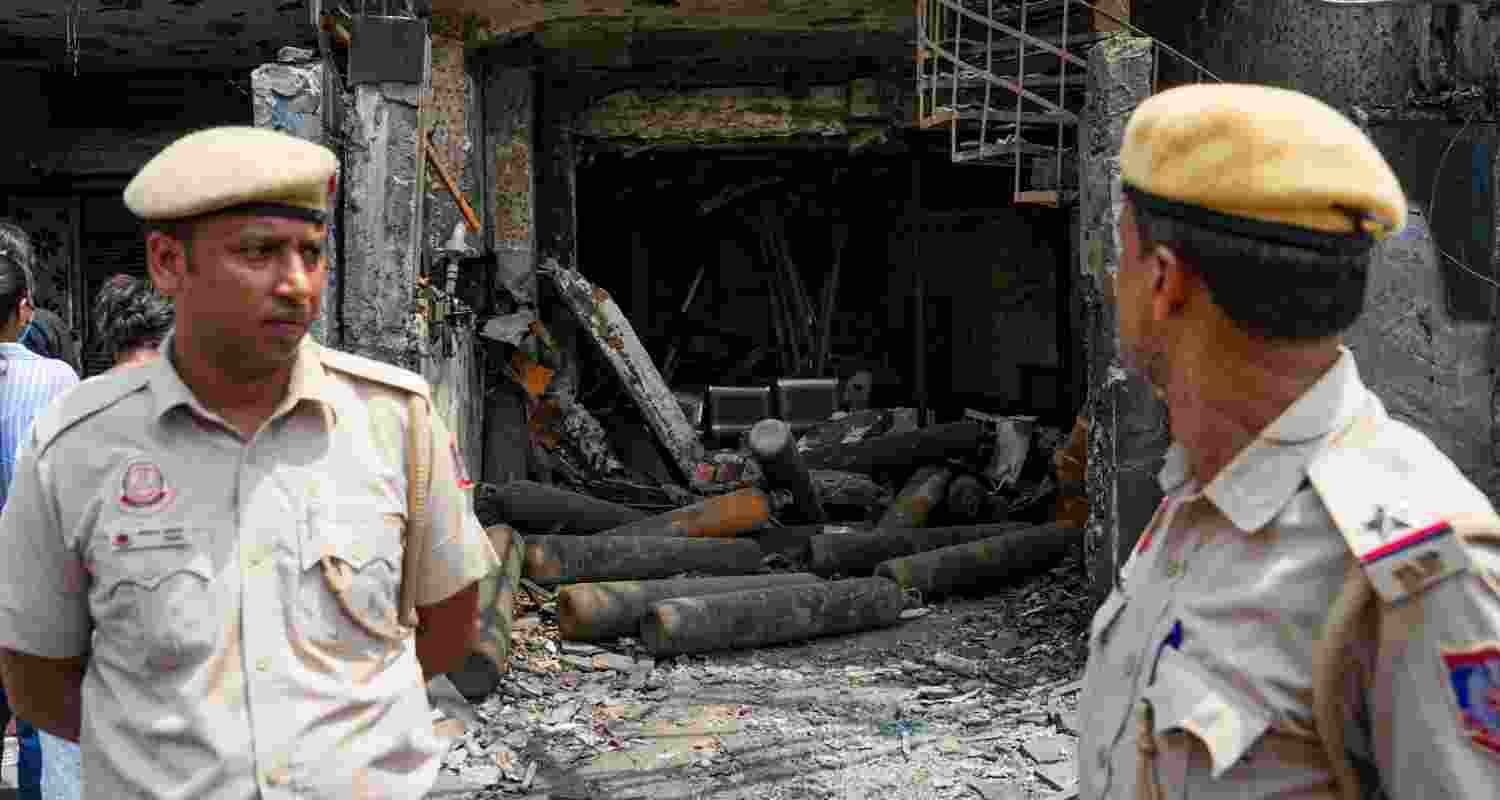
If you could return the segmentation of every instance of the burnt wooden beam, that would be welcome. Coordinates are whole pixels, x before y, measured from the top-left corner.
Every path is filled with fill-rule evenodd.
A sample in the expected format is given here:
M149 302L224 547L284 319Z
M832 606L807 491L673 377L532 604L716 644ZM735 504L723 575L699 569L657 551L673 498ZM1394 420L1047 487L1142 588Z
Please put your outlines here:
M602 356L613 368L628 395L635 401L647 423L668 454L681 479L690 481L703 457L703 449L696 432L636 334L630 322L606 290L593 284L575 270L560 266L557 259L549 257L545 274L563 305L593 342Z

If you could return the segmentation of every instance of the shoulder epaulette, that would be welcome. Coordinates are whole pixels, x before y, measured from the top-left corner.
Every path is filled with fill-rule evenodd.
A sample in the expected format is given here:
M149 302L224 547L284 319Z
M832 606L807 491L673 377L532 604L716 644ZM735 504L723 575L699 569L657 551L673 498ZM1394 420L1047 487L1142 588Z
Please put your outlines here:
M427 398L431 395L428 383L420 376L408 370L368 358L343 352L319 345L320 358L325 367L336 371Z
M36 418L33 427L37 455L41 454L63 432L142 388L149 382L152 370L148 367L134 367L96 376L78 384Z
M1479 516L1500 522L1487 500L1430 441L1392 420L1385 420L1381 432L1358 444L1333 447L1310 462L1307 474L1347 545L1378 595L1388 604L1398 604L1455 575L1468 571L1474 564L1463 535Z

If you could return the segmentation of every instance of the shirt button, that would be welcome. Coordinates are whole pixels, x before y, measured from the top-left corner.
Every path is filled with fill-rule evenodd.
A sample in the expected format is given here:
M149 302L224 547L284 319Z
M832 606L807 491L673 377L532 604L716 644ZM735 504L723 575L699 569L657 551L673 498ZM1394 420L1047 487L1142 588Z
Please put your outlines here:
M271 661L269 657L261 657L256 660L256 669L260 672L268 672L271 666Z
M1131 654L1126 659L1123 670L1126 677L1133 679L1136 675L1139 668L1140 659L1137 655Z

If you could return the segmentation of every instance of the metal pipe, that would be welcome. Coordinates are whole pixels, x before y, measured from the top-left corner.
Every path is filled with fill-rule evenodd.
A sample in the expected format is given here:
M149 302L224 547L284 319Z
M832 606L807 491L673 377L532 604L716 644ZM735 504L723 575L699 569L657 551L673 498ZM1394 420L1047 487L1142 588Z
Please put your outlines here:
M1060 193L1064 185L1063 180L1063 160L1064 126L1060 121L1057 126L1057 152L1055 157L1056 169L1056 183L1057 189ZM1060 78L1058 94L1058 105L1064 105L1067 80L1067 61L1060 61ZM1071 0L1064 0L1064 9L1062 23L1062 36L1065 48L1068 44L1069 28L1069 19L1071 12Z
M988 141L987 131L993 84L986 82L984 90L984 104L981 120L980 142L981 146ZM994 72L994 46L993 42L994 30L992 26L986 26L986 71ZM987 17L994 19L994 0L987 0Z
M956 155L958 150L957 134L960 121L955 116L950 123L950 154ZM961 53L961 30L963 18L960 16L955 18L953 45L955 53ZM951 108L956 113L958 104L957 98L959 71L956 65L952 72L953 76ZM982 139L980 145L984 144Z
M1016 147L1015 151L1013 177L1013 200L1021 192L1021 176L1024 166L1021 155L1020 144L1022 138L1019 121L1022 110L1023 97L1018 94L1015 101L1016 126L1011 138ZM1018 42L1019 47L1017 61L1017 84L1024 84L1026 48L1026 43L1023 39ZM1020 30L1024 36L1027 28L1028 6L1026 0L1021 0L1020 11ZM1067 64L1065 58L1061 64Z

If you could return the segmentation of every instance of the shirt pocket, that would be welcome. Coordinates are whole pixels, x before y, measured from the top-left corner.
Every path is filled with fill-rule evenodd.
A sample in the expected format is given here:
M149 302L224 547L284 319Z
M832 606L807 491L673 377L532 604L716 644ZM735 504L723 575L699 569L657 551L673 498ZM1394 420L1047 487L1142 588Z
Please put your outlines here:
M331 519L316 516L305 525L299 544L300 569L296 623L302 638L335 654L364 655L382 651L408 634L397 623L403 553L402 534L402 517L368 510L341 514Z
M1190 786L1201 787L1207 779L1219 780L1232 768L1244 761L1256 745L1269 731L1272 721L1269 711L1179 649L1164 648L1156 666L1155 681L1143 691L1143 699L1151 706L1153 717L1152 734L1156 737L1157 753L1154 766L1155 778L1167 797L1186 797ZM1153 764L1143 763L1141 769L1152 770Z
M179 526L153 530L101 531L91 540L89 556L93 580L89 601L96 629L96 650L102 659L117 659L130 669L146 669L160 673L171 672L203 662L215 652L224 620L211 552L215 530L190 526Z

